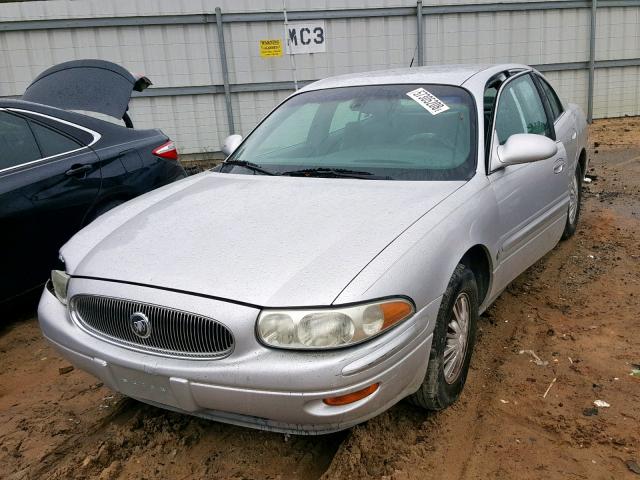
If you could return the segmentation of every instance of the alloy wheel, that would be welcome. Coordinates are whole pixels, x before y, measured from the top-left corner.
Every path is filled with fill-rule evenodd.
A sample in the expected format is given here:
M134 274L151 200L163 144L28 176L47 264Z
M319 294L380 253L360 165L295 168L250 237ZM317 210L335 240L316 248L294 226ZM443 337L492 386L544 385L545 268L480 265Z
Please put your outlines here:
M578 190L579 188L577 175L574 175L570 186L569 193L569 213L568 211L569 218L569 222L572 226L575 222L578 209L578 201L579 195Z
M467 350L470 318L470 303L468 295L463 292L458 295L453 306L451 318L447 327L446 344L444 352L444 373L445 381L449 384L454 383L458 378L463 366Z

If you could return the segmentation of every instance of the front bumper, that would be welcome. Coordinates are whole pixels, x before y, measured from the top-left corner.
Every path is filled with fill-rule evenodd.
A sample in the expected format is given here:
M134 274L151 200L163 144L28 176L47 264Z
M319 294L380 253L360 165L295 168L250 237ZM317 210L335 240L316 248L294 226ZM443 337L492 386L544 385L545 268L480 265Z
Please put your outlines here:
M258 343L254 334L254 325L259 311L249 307L192 295L112 282L73 278L69 286L69 296L80 293L112 296L169 306L215 318L231 329L236 340L234 352L224 359L212 360L174 359L135 351L103 341L87 333L76 325L63 305L46 288L41 298L38 313L42 333L71 363L101 379L107 386L128 396L161 407L223 422L268 430L302 434L329 433L347 428L377 415L417 389L425 376L434 325L440 298L429 304L410 319L384 335L358 346L325 352L301 352L270 349ZM369 396L348 405L329 407L321 399L347 394L364 388L374 383L380 383L379 389Z

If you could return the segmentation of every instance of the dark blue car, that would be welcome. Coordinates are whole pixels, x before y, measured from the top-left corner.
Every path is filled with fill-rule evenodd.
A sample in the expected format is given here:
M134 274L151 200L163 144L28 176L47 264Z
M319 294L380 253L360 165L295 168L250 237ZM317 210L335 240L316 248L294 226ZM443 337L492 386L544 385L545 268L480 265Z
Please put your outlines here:
M57 65L40 74L27 89L21 100L0 100L0 252L2 264L0 279L0 304L42 285L56 262L59 248L77 231L101 214L130 199L185 176L174 144L161 130L135 130L127 113L132 90L140 91L151 84L146 77L133 75L119 65L99 60L78 60ZM122 121L123 126L74 111L94 112L110 116Z

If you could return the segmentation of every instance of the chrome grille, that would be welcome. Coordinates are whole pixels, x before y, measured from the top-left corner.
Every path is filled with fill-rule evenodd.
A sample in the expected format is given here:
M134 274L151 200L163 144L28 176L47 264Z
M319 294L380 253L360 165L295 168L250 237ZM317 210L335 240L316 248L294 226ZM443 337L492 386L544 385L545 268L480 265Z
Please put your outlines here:
M88 295L77 295L71 299L69 308L73 319L83 329L94 336L130 349L174 357L198 359L219 359L230 354L234 346L234 339L230 331L218 321L204 316L156 305L111 297ZM134 333L132 315L139 314L133 317L140 319L140 313L147 318L150 326L150 333L147 337Z

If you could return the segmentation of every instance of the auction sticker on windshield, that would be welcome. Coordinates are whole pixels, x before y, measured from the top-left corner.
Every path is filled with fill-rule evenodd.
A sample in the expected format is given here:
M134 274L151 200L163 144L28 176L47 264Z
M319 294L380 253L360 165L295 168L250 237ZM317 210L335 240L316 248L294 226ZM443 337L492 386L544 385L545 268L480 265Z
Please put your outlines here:
M406 95L410 97L433 115L449 110L449 107L443 102L435 96L423 88L419 88L406 93Z

